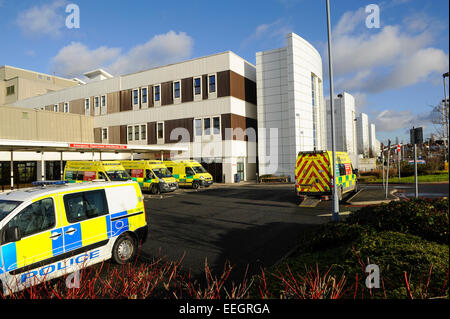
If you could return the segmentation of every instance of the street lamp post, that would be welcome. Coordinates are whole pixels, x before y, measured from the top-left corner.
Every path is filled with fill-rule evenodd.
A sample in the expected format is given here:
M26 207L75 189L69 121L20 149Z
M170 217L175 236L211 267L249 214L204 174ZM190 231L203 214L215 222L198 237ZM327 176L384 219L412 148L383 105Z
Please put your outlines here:
M328 48L329 70L330 92L331 125L331 130L332 152L332 172L333 176L332 180L333 184L332 195L332 215L333 221L338 222L339 220L339 201L336 184L336 162L335 141L334 118L334 104L333 81L332 54L331 33L330 11L329 0L326 0L327 23L328 39Z

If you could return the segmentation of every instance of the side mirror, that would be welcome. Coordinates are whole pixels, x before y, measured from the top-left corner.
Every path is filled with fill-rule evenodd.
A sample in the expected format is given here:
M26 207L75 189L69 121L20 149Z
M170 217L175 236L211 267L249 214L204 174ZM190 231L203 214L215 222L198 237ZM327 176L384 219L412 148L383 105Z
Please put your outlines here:
M5 238L5 243L12 242L16 242L20 240L21 238L21 236L19 228L17 226L13 226L15 227L7 228L5 231L4 240Z

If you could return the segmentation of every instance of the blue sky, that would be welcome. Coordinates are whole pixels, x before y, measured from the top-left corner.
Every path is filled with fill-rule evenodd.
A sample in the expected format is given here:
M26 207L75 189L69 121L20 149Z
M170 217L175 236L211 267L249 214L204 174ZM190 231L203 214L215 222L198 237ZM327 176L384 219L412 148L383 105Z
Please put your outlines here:
M324 64L325 95L329 97L326 45L326 23L325 0L206 1L128 1L78 0L22 1L0 0L0 26L3 40L0 52L0 63L72 78L97 67L103 67L114 74L125 74L143 69L230 50L255 64L255 52L284 46L286 33L295 32L315 46L322 56ZM448 71L449 33L449 5L447 0L402 0L362 1L331 0L335 73L335 94L344 90L356 96L358 110L367 113L370 121L377 125L377 138L382 141L398 137L406 142L408 138L408 130L412 125L425 127L425 135L436 131L430 120L431 107L443 99L442 74ZM66 6L72 3L78 5L80 12L80 29L70 29L65 26ZM365 6L376 3L380 9L380 28L367 28Z

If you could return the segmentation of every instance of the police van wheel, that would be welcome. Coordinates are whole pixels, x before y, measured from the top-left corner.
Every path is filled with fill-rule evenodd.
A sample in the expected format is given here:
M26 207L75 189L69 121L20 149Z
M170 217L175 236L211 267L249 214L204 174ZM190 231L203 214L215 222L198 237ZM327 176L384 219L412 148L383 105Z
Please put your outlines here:
M136 253L137 249L137 245L135 241L130 235L126 234L117 239L116 243L115 243L113 248L112 255L114 261L119 264L124 264L128 262L133 259Z
M201 186L200 185L198 181L194 181L192 184L192 188L196 190L197 189Z

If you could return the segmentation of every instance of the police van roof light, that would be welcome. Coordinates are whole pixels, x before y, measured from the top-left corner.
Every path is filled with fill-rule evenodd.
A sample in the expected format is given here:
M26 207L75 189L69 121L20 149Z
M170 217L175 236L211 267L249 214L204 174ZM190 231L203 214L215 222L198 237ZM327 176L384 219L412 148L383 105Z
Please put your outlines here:
M32 185L37 186L55 185L63 185L68 183L68 181L36 181L32 182Z

